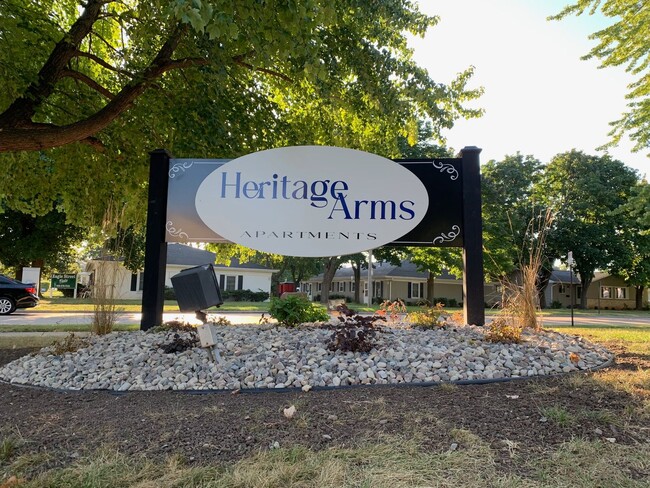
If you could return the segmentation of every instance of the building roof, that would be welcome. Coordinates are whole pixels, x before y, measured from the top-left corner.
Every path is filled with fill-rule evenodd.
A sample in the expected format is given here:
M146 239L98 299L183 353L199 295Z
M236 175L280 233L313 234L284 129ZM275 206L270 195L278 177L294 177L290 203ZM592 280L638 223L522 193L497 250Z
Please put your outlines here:
M571 271L567 270L558 270L553 270L550 278L549 283L555 283L570 284L572 280L574 284L580 284L580 275L574 271L571 277ZM608 273L602 272L595 272L593 281L591 282L595 282L610 276Z
M167 264L176 265L182 265L197 266L205 264L214 264L216 255L209 251L177 243L169 243L167 247Z
M256 263L240 263L238 258L232 258L229 265L223 264L215 264L216 254L209 251L178 243L169 243L167 251L167 263L172 265L197 266L210 263L216 268L229 268L257 270L265 270L273 272L277 271Z
M213 266L216 268L233 268L244 269L261 270L265 270L275 272L280 270L271 269L265 266L260 264L247 262L248 263L240 263L238 258L232 258L229 265L221 264L217 264Z
M407 260L403 260L399 266L384 262L374 264L372 273L373 279L392 278L402 278L427 279L427 272L418 271L417 265ZM334 279L352 279L354 275L354 270L350 267L342 267L337 270ZM443 272L435 277L435 279L457 280L458 278L450 274L447 270L443 270ZM314 280L319 281L323 281L324 273L311 277L308 281ZM361 277L362 280L367 278L367 270L361 270Z

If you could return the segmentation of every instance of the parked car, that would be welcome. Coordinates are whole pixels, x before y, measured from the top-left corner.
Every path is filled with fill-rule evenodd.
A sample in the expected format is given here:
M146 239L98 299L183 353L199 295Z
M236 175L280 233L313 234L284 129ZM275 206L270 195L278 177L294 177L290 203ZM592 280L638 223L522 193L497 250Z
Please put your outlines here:
M5 315L13 313L18 308L26 308L35 307L39 301L35 284L31 283L23 283L0 274L0 315Z

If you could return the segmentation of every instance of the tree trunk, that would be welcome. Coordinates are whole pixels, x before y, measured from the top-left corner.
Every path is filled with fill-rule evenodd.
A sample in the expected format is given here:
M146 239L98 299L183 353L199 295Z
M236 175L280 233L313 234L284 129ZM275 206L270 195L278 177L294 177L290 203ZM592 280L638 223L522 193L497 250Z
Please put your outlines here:
M329 298L329 290L335 274L339 267L340 263L340 257L331 257L326 260L324 268L324 274L322 286L321 291L321 296L320 303L327 305Z
M587 307L587 297L588 289L592 282L592 278L587 279L581 280L582 289L582 293L580 301L580 308L582 309L586 309Z
M435 305L434 304L435 292L435 275L429 270L427 276L427 281L426 286L427 284L426 298L431 306Z
M642 310L643 308L643 294L645 287L642 285L638 285L636 286L635 287L635 309L638 310Z
M360 303L360 297L361 275L361 267L359 266L353 266L354 280L355 286L354 299L355 303Z

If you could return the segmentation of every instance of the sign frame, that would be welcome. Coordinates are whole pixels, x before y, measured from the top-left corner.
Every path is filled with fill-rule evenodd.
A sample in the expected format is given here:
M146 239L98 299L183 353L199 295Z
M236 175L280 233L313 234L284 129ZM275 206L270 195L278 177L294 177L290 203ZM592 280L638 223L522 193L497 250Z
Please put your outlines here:
M462 247L464 271L463 275L464 313L466 324L485 325L483 252L481 207L480 148L469 146L462 149L457 158L445 158L406 160L394 160L394 162L405 165L425 164L434 168L441 176L457 174L457 178L460 182L460 211L463 223L428 240L412 239L411 232L391 243L397 245L443 247ZM150 153L149 181L142 309L141 330L147 330L162 323L164 284L167 253L167 234L175 232L183 232L167 220L170 177L175 169L170 163L174 159L165 149L157 149ZM425 217L418 227L430 225L431 221ZM187 170L181 164L176 171Z

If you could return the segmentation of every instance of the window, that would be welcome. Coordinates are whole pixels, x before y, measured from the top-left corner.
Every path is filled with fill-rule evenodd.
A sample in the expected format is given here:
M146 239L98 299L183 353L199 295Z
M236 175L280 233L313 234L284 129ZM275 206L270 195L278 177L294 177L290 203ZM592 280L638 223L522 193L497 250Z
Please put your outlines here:
M578 300L582 298L582 288L581 286L577 286L576 289L576 299L578 299Z
M569 292L568 288L566 285L560 284L558 288L558 293L562 294L567 293Z
M616 296L615 294L616 299L626 299L627 297L627 288L623 287L617 287L615 288Z
M143 291L144 279L144 272L141 272L137 273L132 273L131 277L130 290L131 291Z
M343 282L338 282L338 292L345 292L346 290L346 282L342 281Z
M424 285L423 283L413 282L409 282L408 285L408 298L424 298Z
M373 296L381 298L383 294L383 282L378 281L374 281L376 282L373 282Z
M226 285L225 289L228 290L235 290L236 277L234 276L226 276Z
M353 280L353 282L350 282L350 292L355 292L356 290L356 284Z
M322 283L318 283L317 286L317 292L321 292L322 290Z
M612 287L608 287L602 286L601 288L601 292L600 297L603 299L609 299L613 298L612 291Z

